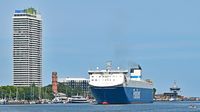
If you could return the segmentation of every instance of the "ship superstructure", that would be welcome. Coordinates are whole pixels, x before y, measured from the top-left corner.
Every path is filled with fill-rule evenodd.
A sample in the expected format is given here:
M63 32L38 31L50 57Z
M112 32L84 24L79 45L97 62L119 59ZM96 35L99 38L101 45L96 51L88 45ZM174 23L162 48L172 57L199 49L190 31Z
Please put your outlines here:
M151 81L150 80L146 81L142 80L142 70L140 66L139 65L135 68L131 68L130 71L121 69L119 67L116 69L112 69L111 64L107 64L107 65L106 69L102 70L101 71L98 67L96 70L90 70L88 71L90 79L89 86L90 84L91 91L96 100L98 104L119 104L138 103L149 103L153 102L153 85Z

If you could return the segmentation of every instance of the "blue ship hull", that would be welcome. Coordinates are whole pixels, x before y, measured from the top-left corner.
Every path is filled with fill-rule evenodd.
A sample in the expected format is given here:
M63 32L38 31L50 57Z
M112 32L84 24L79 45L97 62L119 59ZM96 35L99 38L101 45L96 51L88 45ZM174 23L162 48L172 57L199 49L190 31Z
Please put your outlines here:
M126 87L121 86L105 87L96 87L92 86L91 89L91 91L94 97L95 97L98 104L102 104L106 102L106 104L122 104L139 103L152 103L153 101L153 89L144 88Z

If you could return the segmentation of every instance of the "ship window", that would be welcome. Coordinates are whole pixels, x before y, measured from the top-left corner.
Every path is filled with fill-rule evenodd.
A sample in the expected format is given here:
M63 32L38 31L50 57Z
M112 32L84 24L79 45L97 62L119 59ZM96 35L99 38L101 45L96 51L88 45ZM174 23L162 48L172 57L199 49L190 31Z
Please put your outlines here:
M97 81L97 79L94 80Z
M112 80L115 81L115 79Z
M94 77L93 75L92 77Z
M94 81L93 78L92 81Z
M101 76L98 77L101 78Z

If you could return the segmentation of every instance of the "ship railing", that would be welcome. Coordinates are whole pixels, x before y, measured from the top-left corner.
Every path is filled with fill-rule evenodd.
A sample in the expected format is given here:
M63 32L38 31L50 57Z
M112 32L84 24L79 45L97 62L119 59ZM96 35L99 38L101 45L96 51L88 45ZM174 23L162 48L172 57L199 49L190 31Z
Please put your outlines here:
M92 73L101 72L117 72L124 73L128 73L128 70L90 70L87 72L91 73L92 71Z

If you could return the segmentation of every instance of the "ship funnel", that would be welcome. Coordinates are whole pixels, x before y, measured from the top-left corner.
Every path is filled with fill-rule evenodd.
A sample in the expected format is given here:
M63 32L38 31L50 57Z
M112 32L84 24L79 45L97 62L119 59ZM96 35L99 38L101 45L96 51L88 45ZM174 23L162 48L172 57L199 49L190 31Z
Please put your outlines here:
M142 77L142 69L140 65L139 64L137 68L132 68L130 69L131 77L130 75L131 80L133 80L140 81Z

